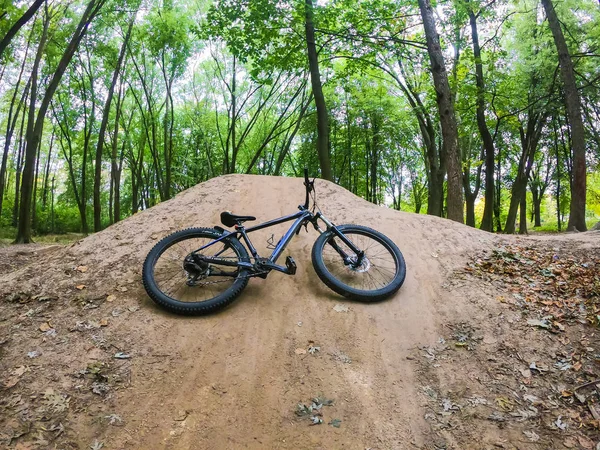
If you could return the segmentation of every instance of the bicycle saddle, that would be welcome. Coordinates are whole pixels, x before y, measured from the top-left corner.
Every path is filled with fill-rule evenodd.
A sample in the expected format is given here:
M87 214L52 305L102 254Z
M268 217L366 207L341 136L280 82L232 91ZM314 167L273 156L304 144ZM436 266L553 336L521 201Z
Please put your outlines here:
M231 227L237 224L241 223L245 221L252 221L257 219L253 216L249 216L235 215L228 211L224 211L226 212L222 212L220 216L222 224L228 227Z

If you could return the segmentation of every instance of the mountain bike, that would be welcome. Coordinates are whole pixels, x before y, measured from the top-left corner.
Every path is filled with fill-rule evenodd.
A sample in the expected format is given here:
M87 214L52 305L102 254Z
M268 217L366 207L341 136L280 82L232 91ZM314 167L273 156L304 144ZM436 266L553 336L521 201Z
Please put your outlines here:
M378 301L389 297L398 291L405 280L406 266L402 253L390 239L381 233L370 228L357 225L336 225L324 216L316 202L315 179L310 181L306 168L304 174L304 184L306 191L306 200L296 213L268 221L249 228L244 227L245 222L257 220L254 216L236 215L226 211L220 214L222 224L233 231L217 226L210 228L190 228L176 232L162 239L151 249L144 262L142 276L144 286L150 298L160 306L172 312L185 315L202 315L221 309L235 300L247 285L250 278L266 278L272 270L293 276L298 268L292 256L286 256L285 265L278 265L277 261L291 240L310 224L320 234L312 247L312 264L319 278L334 292L351 299L366 302ZM272 245L273 252L268 258L260 256L249 238L249 233L290 221L294 222L276 245ZM313 206L309 209L309 201L312 195Z

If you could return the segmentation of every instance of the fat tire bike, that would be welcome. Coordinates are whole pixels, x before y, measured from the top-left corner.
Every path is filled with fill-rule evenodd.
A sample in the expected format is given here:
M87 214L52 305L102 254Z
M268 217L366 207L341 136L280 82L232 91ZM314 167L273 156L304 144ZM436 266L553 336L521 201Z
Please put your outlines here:
M348 224L337 226L325 217L316 203L315 180L310 181L307 168L304 172L304 185L306 189L306 200L297 213L271 220L249 228L244 227L244 222L256 220L253 216L235 215L228 211L220 214L222 225L235 230L230 231L218 226L210 228L191 228L178 231L165 237L152 248L145 260L142 273L143 285L150 298L161 307L174 313L185 315L201 315L210 313L225 307L236 299L247 285L250 278L266 278L270 272L276 271L295 276L297 266L293 258L287 255L284 266L277 264L277 260L295 235L310 224L320 234L312 247L312 263L316 273L323 283L335 292L350 299L365 302L374 302L388 298L397 292L405 281L406 265L402 253L390 239L381 233L368 227ZM249 233L289 221L293 223L277 244L272 245L273 253L267 258L259 256L249 237ZM313 207L308 209L312 193Z

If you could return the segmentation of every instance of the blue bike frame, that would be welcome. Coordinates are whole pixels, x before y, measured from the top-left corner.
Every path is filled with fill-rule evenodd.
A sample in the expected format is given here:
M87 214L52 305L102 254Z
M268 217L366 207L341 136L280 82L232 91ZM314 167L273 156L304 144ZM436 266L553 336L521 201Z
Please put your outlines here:
M234 266L250 270L255 275L264 274L264 271L272 269L289 274L289 268L277 265L276 262L294 236L299 233L302 226L306 226L310 222L319 233L325 232L318 225L319 218L326 224L327 231L331 231L355 253L361 259L364 253L359 249L338 230L336 226L324 217L320 212L314 214L300 206L300 211L294 214L271 220L247 229L242 225L235 225L235 232L231 232L220 227L214 227L223 233L223 235L191 253L196 254L213 245L231 238L232 236L237 239L242 238L258 265L248 262L232 261L218 257L225 249L213 256L196 255L201 261L218 265ZM293 220L295 221L278 243L269 258L261 258L247 235L252 232ZM346 253L331 240L330 245L340 254L346 264L350 264L352 262Z

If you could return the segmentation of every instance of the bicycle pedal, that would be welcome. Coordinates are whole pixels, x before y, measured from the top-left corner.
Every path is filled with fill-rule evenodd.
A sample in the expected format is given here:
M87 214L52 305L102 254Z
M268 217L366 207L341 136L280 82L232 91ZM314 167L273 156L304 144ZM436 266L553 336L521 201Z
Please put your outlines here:
M297 268L296 264L294 260L291 256L287 256L285 262L285 264L289 274L291 275L295 275Z

